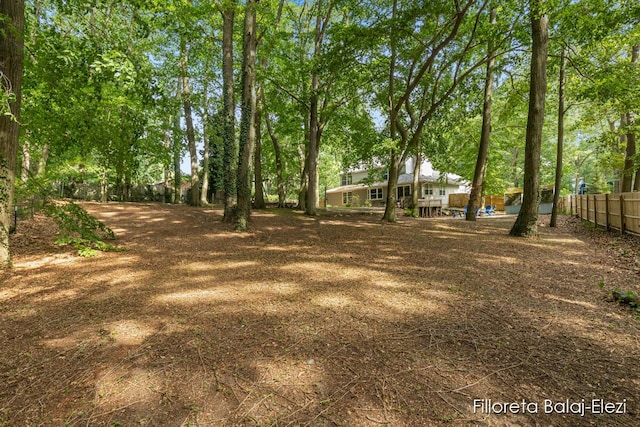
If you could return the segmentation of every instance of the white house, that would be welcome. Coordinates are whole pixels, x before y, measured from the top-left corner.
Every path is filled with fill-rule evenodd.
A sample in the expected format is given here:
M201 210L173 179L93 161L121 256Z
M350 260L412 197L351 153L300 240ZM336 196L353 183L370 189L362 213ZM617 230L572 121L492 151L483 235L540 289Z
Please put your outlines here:
M326 191L328 206L384 206L387 194L387 173L380 168L351 170L341 174L341 186ZM454 174L443 174L433 169L432 163L425 159L421 164L420 169L419 186L417 190L421 199L434 200L440 200L443 207L448 207L448 194L468 192L468 183L459 176ZM400 169L396 197L397 202L411 197L413 190L413 173L415 158L409 158ZM380 178L371 180L370 176L378 177Z

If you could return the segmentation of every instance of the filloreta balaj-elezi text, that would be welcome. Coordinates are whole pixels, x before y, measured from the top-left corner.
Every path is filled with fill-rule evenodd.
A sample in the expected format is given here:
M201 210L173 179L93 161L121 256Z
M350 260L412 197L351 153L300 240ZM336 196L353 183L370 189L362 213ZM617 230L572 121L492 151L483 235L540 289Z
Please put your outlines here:
M578 401L567 400L557 401L546 399L542 402L533 402L522 399L521 401L503 402L495 402L490 399L474 399L473 404L473 413L501 415L499 414L567 414L571 415L584 416L588 414L600 415L605 414L609 415L620 414L626 414L627 410L626 398L619 402L610 402L603 399L582 399Z

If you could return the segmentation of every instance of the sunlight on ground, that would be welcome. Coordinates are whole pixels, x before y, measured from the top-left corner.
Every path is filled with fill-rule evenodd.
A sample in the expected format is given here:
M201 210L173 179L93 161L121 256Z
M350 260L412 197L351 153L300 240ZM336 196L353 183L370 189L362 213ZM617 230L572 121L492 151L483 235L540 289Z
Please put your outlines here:
M160 303L198 304L206 303L219 302L238 301L245 300L247 296L235 289L221 288L219 289L210 289L206 290L202 289L183 292L179 292L157 296L153 299Z
M260 265L255 261L244 261L234 262L216 263L213 261L201 262L193 262L186 264L173 266L172 268L192 272L203 272L219 270L223 270L225 271L237 269L239 271Z
M582 306L586 308L592 309L596 309L597 307L593 304L588 302L576 300L572 300L549 294L545 294L544 297L549 299L563 302L577 305Z
M145 324L134 320L123 320L121 321L114 322L106 326L106 330L110 331L110 334L117 344L124 345L139 345L143 343L145 339L157 332L152 328Z
M350 306L354 306L359 304L359 301L345 295L328 294L312 298L311 302L316 305L327 308L335 309L336 308L344 308Z
M297 284L293 283L283 282L278 282L276 283L253 283L243 286L243 290L254 293L263 293L283 295L288 295L295 294L299 293L303 291L302 287Z
M48 256L44 258L34 259L28 261L24 261L19 263L15 263L14 266L17 269L22 269L37 268L46 265L52 265L63 264L73 262L77 260L76 256L68 254L60 254L58 255Z
M156 375L143 369L138 368L132 369L126 369L122 367L113 368L101 375L96 384L96 389L94 399L95 404L99 409L95 411L107 413L116 410L120 407L129 407L140 403L147 402L156 404L162 396L159 390L162 390L162 380Z
M17 296L23 296L36 294L43 291L49 290L55 288L52 286L29 286L28 288L19 286L12 289L7 289L0 292L0 301L6 301Z

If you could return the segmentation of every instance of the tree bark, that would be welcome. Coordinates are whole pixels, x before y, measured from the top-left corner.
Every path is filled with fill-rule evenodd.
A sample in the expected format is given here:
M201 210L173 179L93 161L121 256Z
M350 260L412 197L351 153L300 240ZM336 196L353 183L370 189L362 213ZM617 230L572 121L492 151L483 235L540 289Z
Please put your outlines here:
M256 24L256 0L247 0L244 25L243 48L242 87L242 112L240 128L240 157L238 167L237 208L235 224L236 230L243 231L247 229L250 217L251 207L251 162L254 152L256 135L255 130L255 118L257 98L255 83L256 79L256 55L257 47Z
M635 114L632 112L627 112L626 116L627 118L627 123L629 127L629 130L627 134L627 143L630 145L636 146L636 134L634 130L635 118ZM633 191L640 191L640 169L637 164L634 158L634 167L635 171L634 178ZM631 59L632 63L637 63L640 50L640 45L634 45L632 49Z
M537 232L537 225L539 201L540 173L540 162L547 79L546 72L548 52L548 17L542 13L543 0L534 0L531 5L532 50L528 117L526 133L524 182L523 193L523 202L518 216L510 232L511 236L534 236Z
M196 150L195 132L193 122L192 109L190 95L190 82L188 74L188 54L185 37L181 35L181 57L180 61L182 85L182 90L181 95L185 117L187 139L190 157L191 179L191 190L189 204L197 207L200 203L197 149Z
M282 158L280 142L272 126L268 111L265 111L265 120L268 132L274 148L275 163L276 169L276 176L278 196L278 207L281 208L285 207L286 197L283 174Z
M235 137L235 113L233 67L233 30L235 14L234 9L237 1L233 0L228 7L222 12L223 24L223 96L224 122L222 135L224 150L224 221L229 222L234 221L237 202L237 179L238 149Z
M31 166L30 143L26 139L22 144L22 157L21 176L21 180L23 183L27 181L29 177L29 173Z
M40 158L38 162L37 171L37 176L39 176L43 175L46 169L46 166L48 159L50 149L50 145L49 143L45 143L42 148Z
M558 112L557 145L556 164L555 177L554 194L552 212L550 222L550 227L557 227L558 206L560 198L560 194L562 183L563 161L564 122L565 110L565 102L566 64L567 60L566 55L566 51L563 49L561 56L561 60L558 95Z
M392 148L390 154L390 164L388 173L387 192L385 205L385 209L382 220L388 222L396 222L395 207L395 202L398 177L398 156L395 148ZM398 112L395 108L394 100L395 86L395 72L397 56L394 34L392 33L390 39L390 43L391 55L389 69L389 86L388 91L389 113L390 139L395 142L397 135L397 116ZM392 19L395 20L397 15L397 6L398 0L393 0Z
M208 80L205 78L203 93L204 98L203 103L202 130L203 128L203 174L202 187L200 195L200 205L207 205L208 203L209 170L209 133L208 129L209 113L209 103L208 84Z
M172 129L173 143L172 151L173 157L174 180L173 203L176 204L181 204L182 188L181 159L182 153L182 139L180 125L180 114L176 114L173 118L173 131Z
M413 170L413 187L411 203L411 207L414 211L413 216L419 216L418 200L421 195L420 181L419 181L421 170L422 154L419 150L415 158L415 162Z
M0 20L0 89L2 98L7 94L11 94L15 97L7 102L12 116L0 113L0 267L9 267L11 262L9 243L9 235L13 222L14 187L16 172L17 153L19 142L19 124L21 97L21 88L23 72L24 1L25 0L1 0L0 5L0 15L7 18Z
M481 206L480 199L483 192L484 182L488 160L488 156L491 134L492 110L492 105L495 59L496 55L491 39L488 45L488 63L487 61L483 106L483 117L480 140L472 185L465 219L468 221L476 221L476 209ZM497 9L492 9L490 13L490 22L493 26L496 20Z
M254 167L255 184L254 189L255 196L254 207L257 209L265 209L266 207L264 195L264 188L262 174L262 125L264 88L261 86L259 91L256 105L255 122L255 144Z

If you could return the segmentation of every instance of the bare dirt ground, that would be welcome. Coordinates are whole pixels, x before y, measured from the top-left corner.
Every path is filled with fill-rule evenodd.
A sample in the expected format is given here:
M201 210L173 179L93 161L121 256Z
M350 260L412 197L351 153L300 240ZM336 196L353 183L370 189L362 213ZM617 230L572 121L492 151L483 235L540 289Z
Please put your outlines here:
M88 260L53 244L54 225L42 216L20 223L15 239L14 270L0 272L0 426L429 426L433 425L540 426L640 426L640 322L631 310L609 300L599 287L640 290L640 247L635 239L585 229L566 217L557 231L542 226L539 238L518 240L507 235L514 218L486 218L472 224L459 219L402 219L395 225L382 225L378 216L329 213L312 219L290 211L254 211L251 232L239 234L221 222L221 211L155 204L84 204L115 231L126 252L102 253ZM592 414L607 411L598 398L615 405L621 414ZM515 403L509 409L495 403Z

